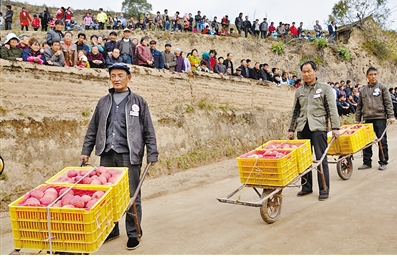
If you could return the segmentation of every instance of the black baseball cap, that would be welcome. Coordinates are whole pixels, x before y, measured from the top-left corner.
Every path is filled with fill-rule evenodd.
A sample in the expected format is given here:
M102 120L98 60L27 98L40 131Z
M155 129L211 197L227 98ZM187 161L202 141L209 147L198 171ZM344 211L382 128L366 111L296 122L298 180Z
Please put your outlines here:
M148 43L151 44L156 44L156 41L154 40L152 40Z
M108 34L111 35L116 35L117 37L117 33L114 31L112 31Z
M129 74L130 75L131 74L130 69L127 65L119 63L116 63L114 64L108 68L109 72L110 75L111 70L116 69L121 69L126 71L128 75Z

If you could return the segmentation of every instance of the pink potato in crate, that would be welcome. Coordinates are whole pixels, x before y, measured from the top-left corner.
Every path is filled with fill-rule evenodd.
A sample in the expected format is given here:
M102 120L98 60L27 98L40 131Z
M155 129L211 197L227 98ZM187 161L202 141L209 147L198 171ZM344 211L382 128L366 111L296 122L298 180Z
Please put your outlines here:
M75 178L74 176L74 182L77 182L83 177L79 175L78 174ZM82 181L79 182L80 184L81 182Z
M59 200L51 207L59 207L57 208L62 207L61 200Z
M108 183L107 182L107 180L105 176L103 176L103 174L98 177L99 182L100 180L102 184Z
M94 199L90 200L89 202L87 202L86 206L86 210L88 210L92 208L98 200L99 199Z
M67 175L69 178L73 178L73 177L77 176L78 172L76 170L70 169L72 170L68 170Z
M24 206L39 206L41 205L39 200L33 197L32 197L28 199L21 205Z
M93 185L102 185L102 182L98 179L92 179L94 180L90 183Z
M56 189L54 188L49 188L45 190L44 193L47 194L45 193L50 193L50 192L55 194L58 195L58 193Z
M97 191L93 194L92 198L94 199L97 198L95 199L99 199L106 193L102 191Z
M68 194L67 194L61 199L62 203L61 201L62 206L70 204L70 202L74 197L74 195Z
M43 197L44 198L46 197L50 199L51 201L52 202L56 200L58 196L57 193L49 192L47 193L45 193Z
M84 200L79 196L75 196L73 197L75 198L71 199L70 204L77 208L83 208L84 206Z
M70 204L66 205L63 205L62 208L75 208L75 206Z
M119 174L119 173L116 169L110 169L106 172L112 175L113 177L115 174Z
M88 195L85 195L81 196L81 197L85 204L89 202L91 199L92 201L92 197Z
M99 177L102 173L106 172L106 168L103 166L99 166L96 171L96 173Z
M108 183L115 184L117 182L118 178L112 177L110 179L109 177Z
M45 206L47 206L53 202L53 200L48 197L44 197L40 199L40 203Z
M40 199L44 196L44 192L38 189L34 189L30 192L30 196L35 198L39 200Z
M107 181L111 176L112 178L112 174L109 173L109 172L105 172L100 175L101 176L102 176L106 178Z
M89 177L85 177L81 182L83 184L92 184L90 183L94 180L93 179Z
M65 182L70 178L66 175L63 175L61 176L56 180L60 182Z
M61 195L70 188L63 188L59 191L59 195ZM74 195L74 194L73 190L70 190L66 193L69 194Z

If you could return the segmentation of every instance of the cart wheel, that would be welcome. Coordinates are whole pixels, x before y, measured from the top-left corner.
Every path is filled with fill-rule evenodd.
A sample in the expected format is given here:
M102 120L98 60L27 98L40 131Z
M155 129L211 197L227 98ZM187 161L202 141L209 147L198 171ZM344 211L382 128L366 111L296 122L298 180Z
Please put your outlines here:
M4 162L2 157L0 155L0 175L1 175L4 169Z
M263 220L269 224L270 224L274 223L277 219L281 212L282 198L282 194L281 196L282 191L279 192L266 200L265 200L260 208L260 213ZM264 189L262 194L262 198L271 193L273 190L268 189Z
M349 156L342 160L337 162L337 172L340 178L344 180L347 180L352 176L353 170L352 156ZM340 156L339 159L343 158L345 156Z

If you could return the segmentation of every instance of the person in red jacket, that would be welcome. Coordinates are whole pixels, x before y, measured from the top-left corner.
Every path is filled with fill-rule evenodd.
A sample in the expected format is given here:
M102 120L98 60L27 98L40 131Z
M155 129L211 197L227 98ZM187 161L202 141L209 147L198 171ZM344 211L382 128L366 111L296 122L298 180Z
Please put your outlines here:
M138 65L143 66L152 67L154 59L149 47L148 48L149 38L148 36L143 36L140 41L140 45L136 46L134 60L136 60Z
M27 31L28 31L29 23L32 22L32 17L31 19L30 15L28 11L26 11L26 7L22 7L22 11L20 12L19 16L21 28L22 32L25 26L26 30Z
M34 29L34 31L37 31L40 27L40 20L36 14L34 14L33 17L32 26Z
M292 22L292 26L290 28L289 33L294 37L298 37L298 31L296 27L295 26L295 22Z

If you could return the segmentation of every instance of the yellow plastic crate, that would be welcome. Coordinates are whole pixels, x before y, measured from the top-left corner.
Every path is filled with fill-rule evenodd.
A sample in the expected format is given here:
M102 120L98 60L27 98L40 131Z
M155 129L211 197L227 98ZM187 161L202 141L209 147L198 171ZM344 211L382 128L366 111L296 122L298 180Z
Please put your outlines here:
M253 154L263 154L266 150L254 150L237 158L239 174L241 183L249 185L270 186L283 186L287 184L294 179L298 175L298 171L296 167L296 151L292 150L276 150L286 154L284 157L271 159L247 157Z
M81 188L77 185L72 189L76 194L77 192L91 194L96 191L105 191L104 196L97 201L93 207L89 210L82 208L66 208L50 207L50 225L52 240L52 250L57 252L80 253L92 253L99 249L113 228L112 201L112 188L105 189L97 187L89 190ZM10 204L9 209L15 249L39 250L50 251L50 243L48 239L48 230L47 207L25 206L18 206L26 198L26 194ZM47 184L36 187L38 189L46 188L52 186ZM54 186L58 191L65 186Z
M112 185L99 185L81 184L77 184L83 188L90 189L93 187L98 187L106 189L109 188L113 188L112 193L112 204L114 216L113 219L114 222L119 221L128 205L130 201L130 194L128 172L128 168L124 167L106 167L107 170L114 169L118 171L120 175L117 181ZM93 167L79 167L69 166L71 167L66 167L48 180L44 183L48 184L65 185L70 186L72 185L64 182L57 181L59 177L65 174L72 169L78 171L85 170L89 171L93 169Z
M258 150L270 148L268 147L273 144L280 144L279 148L274 148L277 149L296 150L298 172L299 174L303 172L312 165L312 156L311 145L310 140L306 139L302 139L298 140L271 140L262 145L255 149ZM298 147L296 148L285 148L282 144L296 145Z
M347 131L352 131L353 133L354 134L346 135L342 134L339 138L334 140L334 141L331 145L327 153L327 154L332 155L343 155L354 154L366 145L365 134L364 129L347 129ZM327 141L329 144L332 138L332 135L329 132L328 136Z

